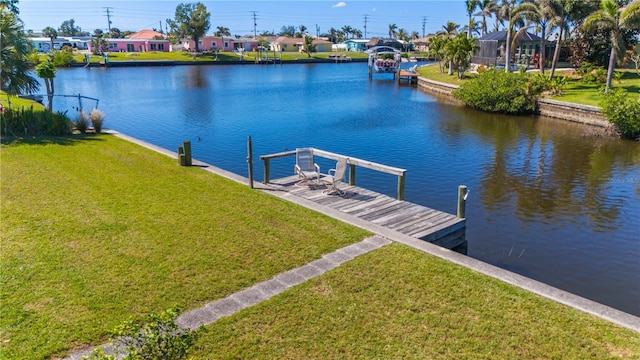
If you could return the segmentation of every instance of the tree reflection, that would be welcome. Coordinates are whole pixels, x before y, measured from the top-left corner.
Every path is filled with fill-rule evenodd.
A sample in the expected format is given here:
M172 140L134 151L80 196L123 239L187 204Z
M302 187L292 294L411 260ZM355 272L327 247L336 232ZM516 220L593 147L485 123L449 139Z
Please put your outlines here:
M474 112L473 116L465 115L466 120L458 126L448 123L445 132L449 133L461 131L471 132L493 147L493 157L485 162L481 181L482 189L481 200L488 211L513 206L519 220L526 222L560 218L571 223L588 222L594 231L612 231L622 225L616 222L623 204L629 200L619 195L630 182L612 181L617 174L640 163L640 146L633 142L590 135L581 135L585 130L583 126L545 118L511 117ZM469 112L469 109L461 109L453 112Z

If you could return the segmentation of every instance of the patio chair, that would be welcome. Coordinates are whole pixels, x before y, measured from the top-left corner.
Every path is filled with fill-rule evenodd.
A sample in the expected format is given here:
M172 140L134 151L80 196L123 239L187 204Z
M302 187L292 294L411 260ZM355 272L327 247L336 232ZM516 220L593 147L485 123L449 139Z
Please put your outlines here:
M338 188L338 187L342 182L344 180L347 168L348 158L341 158L337 163L335 169L330 169L328 172L328 176L324 177L321 181L327 185L327 189L323 191L324 194L331 195L338 194L336 195L343 196L345 193L345 191Z
M296 164L294 168L295 174L298 175L299 181L295 184L300 185L308 185L310 181L318 181L320 178L320 168L314 161L313 148L297 148L296 151Z

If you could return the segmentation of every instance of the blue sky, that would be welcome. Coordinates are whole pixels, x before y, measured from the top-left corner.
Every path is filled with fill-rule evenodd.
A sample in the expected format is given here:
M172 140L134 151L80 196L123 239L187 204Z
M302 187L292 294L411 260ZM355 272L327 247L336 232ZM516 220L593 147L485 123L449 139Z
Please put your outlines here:
M217 26L226 26L233 35L253 34L253 13L255 12L258 33L265 31L279 32L282 26L306 26L309 32L315 34L317 25L320 29L320 33L326 32L332 27L339 29L346 25L361 30L364 34L365 14L367 18L367 37L387 35L390 24L396 24L398 28L404 28L409 33L416 31L422 36L422 25L425 18L425 33L433 33L441 29L447 21L453 21L461 25L467 24L464 0L382 1L367 1L361 0L347 1L201 1L211 14L211 33L215 31ZM76 26L92 33L95 28L107 29L107 7L111 16L112 26L122 30L159 29L161 21L164 28L166 18L173 18L176 6L182 3L198 2L195 0L173 1L143 0L134 1L114 0L110 1L92 0L20 0L18 5L25 29L37 32L48 26L58 28L62 22L74 18Z

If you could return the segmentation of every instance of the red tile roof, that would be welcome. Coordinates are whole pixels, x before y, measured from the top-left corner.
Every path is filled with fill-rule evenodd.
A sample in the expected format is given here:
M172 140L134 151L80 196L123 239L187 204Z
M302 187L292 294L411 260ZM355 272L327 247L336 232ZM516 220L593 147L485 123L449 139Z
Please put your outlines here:
M159 32L152 30L145 29L129 35L125 38L132 39L153 39L158 36L163 37L161 38L165 38L167 37L163 34Z

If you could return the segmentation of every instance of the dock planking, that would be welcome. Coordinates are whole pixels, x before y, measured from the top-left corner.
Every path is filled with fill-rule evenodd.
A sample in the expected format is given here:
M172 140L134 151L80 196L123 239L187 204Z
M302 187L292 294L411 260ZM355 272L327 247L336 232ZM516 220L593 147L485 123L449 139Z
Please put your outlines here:
M345 195L341 196L324 194L325 186L317 183L312 183L308 185L297 185L298 178L293 176L272 180L269 184L292 194L321 205L326 206L392 230L430 242L449 249L453 249L466 245L465 234L466 220L444 212L388 196L374 191L343 183L339 188L345 191Z

